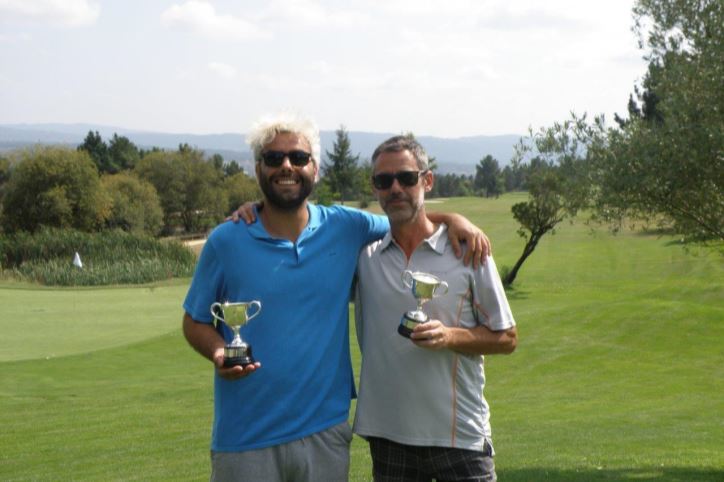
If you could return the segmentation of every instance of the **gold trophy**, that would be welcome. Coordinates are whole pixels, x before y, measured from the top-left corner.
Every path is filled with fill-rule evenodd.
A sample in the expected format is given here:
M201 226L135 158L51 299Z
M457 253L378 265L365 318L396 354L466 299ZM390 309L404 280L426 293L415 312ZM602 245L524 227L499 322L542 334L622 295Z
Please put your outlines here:
M437 296L446 294L448 290L448 284L433 275L422 272L414 272L407 270L402 273L403 284L410 289L417 302L417 308L413 311L407 311L402 317L398 329L398 333L403 336L409 338L415 326L419 324L427 322L429 319L428 315L422 311L422 305Z
M216 302L211 305L211 315L218 321L224 322L232 331L234 336L232 341L224 346L224 367L230 367L239 365L243 367L255 363L250 345L242 340L239 329L260 313L261 303L257 300L246 302L226 302L222 303ZM249 315L249 308L255 307L253 314Z

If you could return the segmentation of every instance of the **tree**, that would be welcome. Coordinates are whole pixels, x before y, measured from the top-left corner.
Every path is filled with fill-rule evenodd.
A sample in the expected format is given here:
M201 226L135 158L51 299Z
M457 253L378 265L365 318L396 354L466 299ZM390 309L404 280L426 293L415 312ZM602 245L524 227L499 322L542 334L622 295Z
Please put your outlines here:
M211 157L209 161L214 167L216 169L220 172L224 173L224 159L222 155L218 153L214 153Z
M10 174L10 160L6 157L0 155L0 200L2 199L3 185L9 180Z
M511 270L503 276L503 285L510 286L514 282L522 265L534 251L543 236L549 232L554 233L555 227L566 218L574 217L579 210L586 206L590 185L587 181L588 165L588 154L584 147L589 132L586 127L585 117L580 119L573 116L573 120L555 124L536 133L530 132L529 137L520 141L516 148L513 165L519 164L530 155L535 154L527 166L525 182L529 193L529 198L526 202L518 203L512 206L513 217L521 224L518 233L526 242L521 255Z
M334 143L332 152L324 151L328 160L322 167L324 182L328 185L332 192L339 196L343 205L346 200L351 199L358 194L359 188L359 178L357 164L360 155L353 156L351 152L351 144L348 133L343 125L336 132L336 139Z
M476 166L476 172L473 184L477 194L487 197L498 197L502 192L502 176L498 161L490 155L486 155Z
M368 208L370 201L374 199L374 194L372 188L372 184L371 180L373 172L372 164L370 160L365 160L357 170L357 174L358 178L356 182L358 189L358 196L360 203L360 208Z
M211 227L222 219L229 208L227 195L221 184L221 174L210 161L205 160L203 152L191 148L186 144L181 144L179 150L174 152L164 151L151 152L141 159L134 170L141 178L151 182L157 191L164 211L164 230L170 233L179 222L187 232L197 232Z
M112 174L119 172L119 171L132 169L141 157L138 148L126 136L118 136L115 132L108 146L108 165L100 171Z
M645 50L649 67L641 89L635 89L637 99L629 99L629 119L617 119L619 128L599 129L591 141L597 155L595 169L600 190L594 205L597 214L601 219L620 224L627 216L655 222L693 241L724 240L724 107L724 4L719 0L638 0L634 6L635 30L639 36L640 47Z
M241 166L235 159L224 165L224 177L231 177L244 172Z
M435 177L435 181L432 190L427 197L431 198L438 197L450 197L471 196L473 193L473 185L472 176L467 176L463 174L458 174L451 173L447 174L437 174Z
M567 214L562 198L558 167L542 162L538 163L537 167L529 171L529 200L512 206L513 217L521 224L518 233L526 242L522 253L510 271L505 274L502 280L505 286L511 286L524 262L533 252L544 235L549 232L553 232L557 224L564 220Z
M526 166L514 160L510 165L506 165L502 170L502 174L505 192L517 191L525 188L524 182L526 174Z
M106 175L101 178L101 182L112 203L109 216L105 224L110 228L118 228L137 234L142 233L154 235L159 233L163 225L163 212L158 195L152 184L137 177L127 172L123 172L112 175Z
M110 159L107 145L103 140L98 131L89 131L82 144L78 146L78 150L86 151L94 162L99 173L109 172L107 170L110 164Z
M87 152L55 147L38 147L21 152L7 183L3 200L3 218L6 231L12 232L17 230L34 231L41 226L49 226L65 228L70 227L85 231L92 231L101 227L109 214L110 202L102 187L93 161Z
M228 201L228 208L226 212L235 211L238 207L246 202L251 202L259 200L262 196L261 191L255 179L248 176L241 170L235 174L224 178L223 183L223 188L226 194Z

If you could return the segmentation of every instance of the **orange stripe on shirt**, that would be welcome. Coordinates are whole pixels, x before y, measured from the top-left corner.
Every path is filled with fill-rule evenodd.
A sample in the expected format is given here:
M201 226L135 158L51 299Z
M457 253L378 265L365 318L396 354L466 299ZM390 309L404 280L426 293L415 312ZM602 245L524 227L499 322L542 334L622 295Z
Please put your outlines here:
M457 395L456 384L457 380L458 354L454 353L453 357L452 374L452 420L451 447L455 447L457 420ZM455 327L460 327L460 319L464 302L467 296L471 296L471 292L469 290L465 296L460 297L455 323Z

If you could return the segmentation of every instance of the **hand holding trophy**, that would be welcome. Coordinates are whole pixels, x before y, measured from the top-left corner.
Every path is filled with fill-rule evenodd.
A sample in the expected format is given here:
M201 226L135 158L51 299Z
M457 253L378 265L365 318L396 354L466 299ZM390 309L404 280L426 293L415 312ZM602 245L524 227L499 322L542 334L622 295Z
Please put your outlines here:
M259 301L254 300L249 302L226 302L222 303L216 302L211 305L211 314L218 321L224 322L232 331L234 335L233 340L225 345L224 350L224 367L240 366L244 367L255 363L250 345L242 340L239 329L260 313L261 305ZM256 308L253 314L249 315L249 308L253 306Z
M445 295L448 290L448 284L433 275L421 272L412 272L407 270L402 273L402 280L404 285L411 290L413 295L417 301L417 308L413 311L407 311L402 317L398 329L398 333L403 336L409 338L414 328L419 324L427 322L429 319L428 315L422 311L422 305L436 296Z

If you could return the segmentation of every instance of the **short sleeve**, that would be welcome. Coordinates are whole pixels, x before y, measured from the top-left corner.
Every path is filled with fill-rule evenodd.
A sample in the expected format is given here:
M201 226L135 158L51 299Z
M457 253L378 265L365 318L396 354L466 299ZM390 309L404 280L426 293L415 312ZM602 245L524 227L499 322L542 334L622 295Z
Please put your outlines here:
M473 288L472 286L474 309L479 323L494 331L506 330L515 326L515 322L495 263L492 257L488 256L484 265L473 270Z
M184 309L195 321L207 323L214 321L210 311L211 304L220 299L223 292L223 270L217 256L213 243L209 240L205 244L198 261L196 267L192 281L183 304Z

